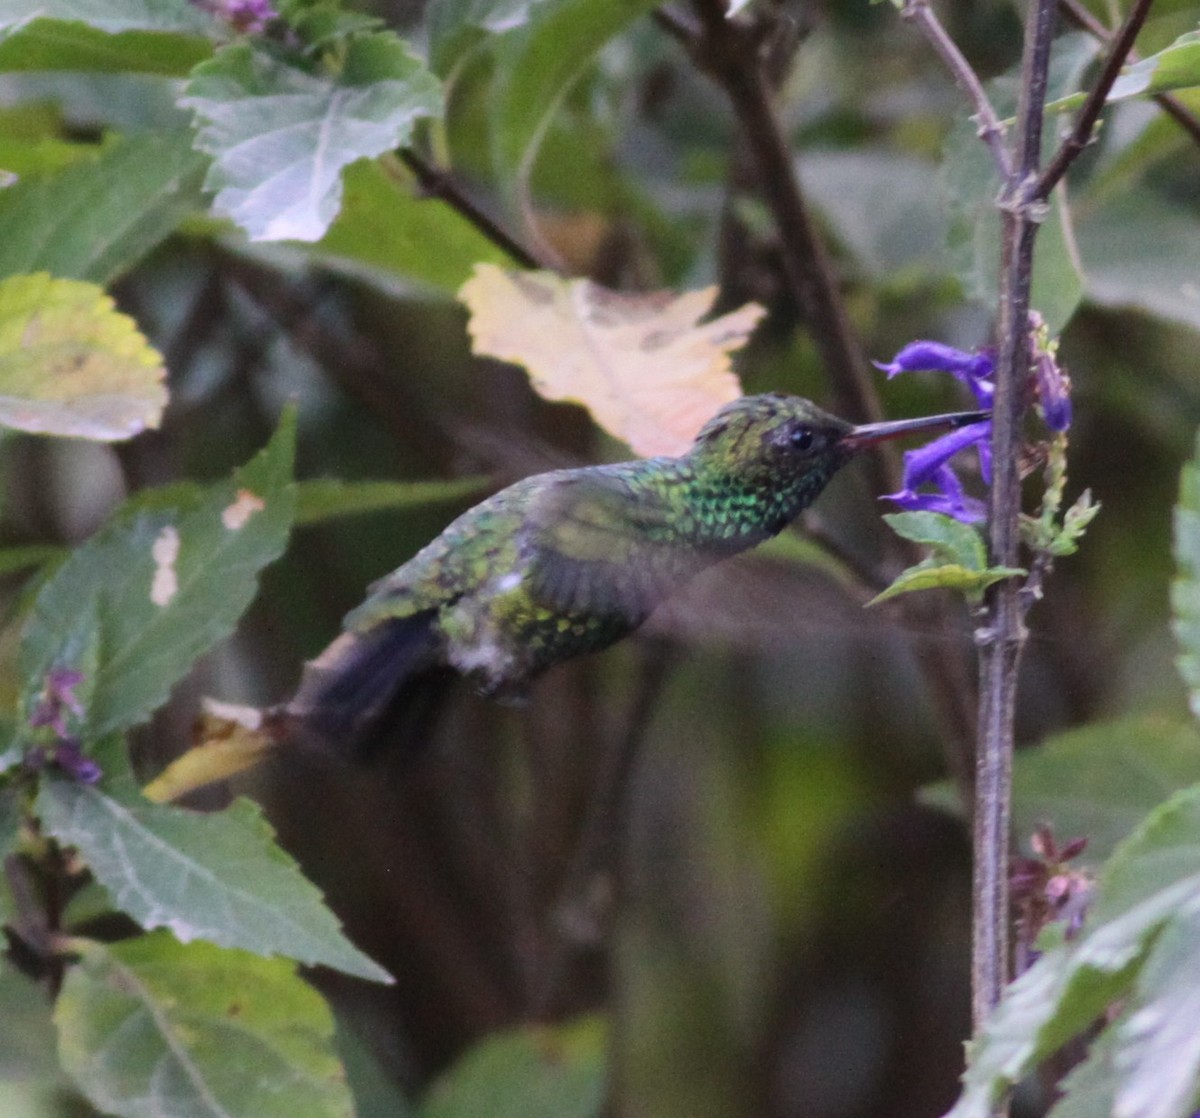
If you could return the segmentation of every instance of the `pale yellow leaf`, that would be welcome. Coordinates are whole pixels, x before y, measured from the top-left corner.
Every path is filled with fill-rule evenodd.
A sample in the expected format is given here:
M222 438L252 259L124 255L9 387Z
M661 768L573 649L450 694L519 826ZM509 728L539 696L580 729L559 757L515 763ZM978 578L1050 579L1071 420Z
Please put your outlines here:
M277 743L262 727L262 716L259 709L205 700L203 713L196 730L197 744L170 763L157 777L144 787L143 793L149 800L160 803L176 800L191 792L220 780L228 779L260 763Z
M0 424L31 432L109 441L127 438L158 424L167 397L161 356L145 341L132 319L116 310L112 300L98 286L80 281L54 278L43 273L10 277L0 281Z
M620 295L584 279L568 280L549 272L510 272L492 264L480 264L458 295L471 312L469 328L475 353L518 363L526 368L536 390L547 399L576 401L587 407L600 425L644 455L679 454L686 450L702 425L722 406L741 395L740 383L731 368L730 354L743 345L765 311L754 303L707 322L700 321L711 309L717 294L716 287L679 294Z

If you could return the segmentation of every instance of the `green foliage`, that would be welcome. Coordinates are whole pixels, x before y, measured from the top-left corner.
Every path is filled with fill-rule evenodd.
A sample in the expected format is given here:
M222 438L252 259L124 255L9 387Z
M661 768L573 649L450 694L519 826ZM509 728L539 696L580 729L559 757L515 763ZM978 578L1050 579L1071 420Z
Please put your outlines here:
M196 145L215 158L205 186L215 192L214 211L235 221L254 240L320 240L339 210L342 194L340 175L346 165L408 143L415 121L441 111L441 95L437 81L396 35L380 32L348 38L334 68L316 70L245 41L228 46L193 71L180 104L194 111L198 127Z
M89 1100L104 1112L132 1118L155 1114L241 1118L350 1118L354 1109L332 1047L333 1021L323 1000L296 976L293 965L199 943L182 945L163 932L112 945L78 939L72 946L81 959L68 975L54 1013L63 1065Z
M1192 31L1182 35L1161 51L1126 66L1111 88L1107 99L1109 103L1200 86L1200 31ZM1067 111L1077 109L1085 101L1086 93L1077 93L1051 102L1047 106L1048 111Z
M131 318L116 311L111 298L93 284L38 274L0 280L0 425L41 434L65 435L107 441L124 439L157 425L166 399L160 355L146 342Z
M347 942L316 888L303 877L293 860L275 844L273 831L257 806L242 798L220 813L202 814L146 801L129 773L110 774L102 789L66 780L44 780L34 809L48 834L81 852L97 881L107 889L115 906L149 930L165 926L184 944L199 939L265 956L276 955L312 965L323 965L376 981L391 981L387 973ZM118 750L110 748L103 755L115 756Z
M1200 944L1195 913L1200 901L1200 877L1194 852L1200 844L1200 784L1177 793L1150 815L1136 832L1119 846L1099 877L1095 904L1082 935L1050 949L1012 985L973 1047L963 1094L949 1118L984 1118L1001 1092L1072 1037L1089 1029L1109 1004L1127 998L1122 1016L1108 1026L1112 1049L1100 1048L1097 1059L1111 1060L1120 1071L1114 1094L1117 1112L1140 1118L1180 1118L1194 1109L1200 1082L1200 1047L1194 1043L1196 979L1200 961ZM1075 1082L1090 1092L1102 1076L1099 1070L1082 1074Z
M1154 807L1172 794L1200 780L1200 733L1194 726L1157 715L1093 723L1046 739L1035 748L1020 750L1013 761L1013 831L1022 848L1039 825L1050 821L1061 840L1086 835L1089 844L1079 860L1088 865L1100 865ZM923 791L922 800L958 814L964 810L952 783L942 782Z
M39 592L23 636L20 667L28 685L24 709L31 710L46 677L53 667L73 667L83 647L100 649L84 724L93 738L134 725L150 715L199 655L228 634L255 593L257 572L281 553L291 528L295 499L291 478L296 422L289 412L269 446L227 481L207 487L184 484L132 497L102 531L74 552Z
M419 1110L420 1118L598 1118L604 1103L606 1030L603 1021L592 1016L559 1026L524 1026L494 1034L478 1044L435 1082Z
M900 537L931 547L932 554L918 564L903 571L887 588L872 599L870 604L876 604L902 594L927 589L944 588L963 592L970 601L978 601L986 587L1001 579L1026 574L1023 569L988 565L985 545L977 530L941 513L917 511L888 514L883 518Z
M154 248L202 203L201 184L206 167L204 158L193 150L187 132L162 134L146 133L104 143L95 158L81 160L50 173L30 175L0 193L0 225L7 231L0 243L0 277L38 271L103 284L113 281Z

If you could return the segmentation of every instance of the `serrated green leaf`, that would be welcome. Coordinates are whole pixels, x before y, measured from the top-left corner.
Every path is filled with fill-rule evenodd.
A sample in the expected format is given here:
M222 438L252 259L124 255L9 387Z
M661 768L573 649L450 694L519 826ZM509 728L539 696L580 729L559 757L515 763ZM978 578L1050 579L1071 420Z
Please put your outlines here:
M42 781L35 807L45 832L80 851L97 881L108 891L115 906L149 929L167 927L182 943L200 939L266 956L278 955L311 965L323 965L376 981L391 981L388 973L348 942L318 891L274 840L274 832L255 803L240 798L222 812L204 814L146 801L128 773L106 779L102 788L59 778Z
M904 571L883 591L870 600L866 605L874 605L905 593L931 589L948 589L963 592L970 598L975 599L990 585L1004 578L1023 576L1028 572L1020 568L992 567L981 570L973 570L957 564L943 564L927 561Z
M1074 1068L1057 1086L1063 1095L1050 1111L1048 1118L1095 1118L1113 1113L1117 1076L1113 1058L1117 1028L1111 1027L1102 1032L1091 1044L1086 1060Z
M54 1014L63 1065L92 1104L106 1113L137 1118L350 1118L354 1107L332 1045L333 1023L327 1005L287 964L199 943L183 946L162 933L108 945L87 941L76 943L81 962L69 969Z
M972 571L982 571L986 566L986 548L978 530L944 514L927 511L912 511L886 514L882 517L896 534L904 538L933 548L936 557L950 564L956 564Z
M37 175L0 192L0 277L44 270L59 277L107 283L131 267L204 203L201 186L207 160L192 149L186 133L163 134L147 133L105 143L97 158L76 163L52 175Z
M416 120L442 112L440 83L393 33L380 31L347 39L341 70L336 76L300 69L248 41L231 44L194 70L179 104L193 111L199 128L195 145L215 158L205 185L216 192L215 211L234 220L254 240L318 240L325 234L342 204L341 170L356 160L381 154L407 143Z
M0 424L24 431L112 441L126 438L158 424L166 398L161 359L137 329L132 319L116 310L112 299L95 285L39 274L0 280Z
M630 24L657 6L656 0L563 0L534 8L526 25L495 41L497 68L492 108L493 160L499 181L516 191L528 178L540 139L566 92L578 80L601 47Z
M489 1036L476 1045L433 1085L419 1110L420 1118L471 1118L487 1114L488 1118L596 1118L602 1112L605 1095L605 1025L599 1017L587 1017L558 1026L525 1025Z
M439 199L418 196L413 190L402 186L377 162L361 161L345 169L343 206L324 237L312 249L313 254L340 268L387 287L395 287L397 281L417 283L453 294L469 277L476 262L512 263L506 254L457 211Z
M1175 913L1155 941L1137 979L1136 1003L1117 1029L1117 1048L1113 1058L1119 1073L1114 1111L1124 1118L1184 1118L1193 1112L1200 1083L1200 996L1200 912L1194 909Z
M41 588L25 628L20 655L23 679L41 681L52 666L72 666L64 657L63 638L82 612L95 608L103 638L93 698L86 715L86 732L94 737L135 724L154 710L200 654L229 633L255 593L259 571L282 552L291 528L295 499L291 476L295 439L295 414L289 410L269 445L229 480L205 487L185 484L139 494L125 504L105 527L71 556Z
M1174 541L1173 550L1177 571L1171 594L1173 615L1172 628L1182 650L1177 662L1184 681L1188 687L1192 712L1200 718L1200 436L1198 436L1194 458L1182 468L1180 486L1180 496L1174 512Z
M1031 1070L1037 1062L1089 1027L1107 1005L1130 992L1161 927L1182 912L1200 912L1200 783L1183 790L1155 809L1118 849L1103 870L1096 887L1096 898L1080 938L1049 951L1010 987L980 1036L964 1079L964 1093L950 1114L951 1118L983 1118L1002 1091ZM1194 1028L1194 1016L1187 1017L1189 1027Z
M343 481L335 479L312 479L297 483L297 509L295 522L297 526L321 522L339 517L379 511L421 508L431 505L459 501L479 494L489 485L486 477L468 477L457 479L412 482L394 481Z
M215 30L216 24L211 14L188 0L0 0L0 30L13 28L40 19L82 23L108 34L134 30L205 34Z

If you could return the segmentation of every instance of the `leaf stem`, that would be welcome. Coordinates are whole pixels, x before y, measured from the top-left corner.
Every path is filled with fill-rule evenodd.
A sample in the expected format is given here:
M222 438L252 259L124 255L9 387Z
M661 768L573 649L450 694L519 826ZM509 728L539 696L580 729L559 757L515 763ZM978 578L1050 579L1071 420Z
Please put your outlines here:
M1136 0L1119 31L1112 39L1109 53L1102 70L1077 116L1071 132L1062 143L1038 179L1031 194L1036 201L1045 201L1054 187L1091 140L1095 126L1109 93L1133 47L1134 42L1147 16L1152 0Z
M1005 131L976 73L947 32L927 0L906 0L900 13L901 18L914 22L941 58L957 83L975 108L974 119L978 125L978 134L990 150L1001 179L1006 181L1012 174L1011 156L1005 144Z

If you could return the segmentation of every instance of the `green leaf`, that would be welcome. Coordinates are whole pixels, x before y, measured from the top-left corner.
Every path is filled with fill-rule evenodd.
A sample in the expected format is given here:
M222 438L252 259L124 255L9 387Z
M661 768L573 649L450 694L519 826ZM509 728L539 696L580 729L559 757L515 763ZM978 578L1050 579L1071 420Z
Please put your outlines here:
M419 1110L421 1118L554 1118L596 1118L602 1111L605 1095L605 1024L599 1017L587 1017L559 1026L525 1025L492 1035L475 1046L434 1084Z
M63 1065L92 1104L104 1112L131 1118L350 1118L354 1108L332 1045L333 1024L327 1005L284 961L266 960L200 943L184 946L162 933L105 945L84 940L76 945L81 961L68 971L54 1014Z
M1200 86L1200 31L1192 31L1182 35L1161 51L1126 66L1111 87L1105 103L1111 104L1139 97L1146 97L1175 90ZM1074 110L1083 104L1087 94L1080 92L1050 102L1045 106L1048 112Z
M275 843L274 833L256 805L242 798L220 813L199 813L146 801L128 772L105 780L102 788L63 779L43 780L35 808L47 833L80 851L98 882L109 892L115 906L149 929L168 927L182 943L200 939L266 956L279 955L311 965L323 965L376 981L391 981L387 972L347 941L316 887L304 877L292 858Z
M838 239L872 278L892 284L908 269L938 275L948 272L949 264L945 251L945 211L935 188L937 168L930 162L888 151L867 149L851 151L807 151L796 165L805 192L824 215Z
M215 212L233 219L254 240L320 240L342 204L341 170L356 160L377 155L407 143L416 120L442 112L440 84L398 37L388 32L357 35L346 42L340 72L334 75L303 70L248 42L235 42L195 69L179 104L194 111L199 130L195 145L215 158L205 185L216 193Z
M1136 995L1138 1003L1117 1028L1118 1045L1113 1059L1119 1072L1114 1111L1124 1118L1181 1118L1194 1112L1200 1081L1200 1009L1200 911L1177 911L1154 943L1138 978Z
M601 47L630 24L657 6L656 0L563 0L534 8L526 25L496 40L497 69L492 108L493 160L499 181L518 191L529 178L542 134L567 91L578 80Z
M419 196L413 189L402 186L379 162L361 161L345 169L343 206L324 237L311 249L314 255L377 284L394 287L398 281L413 281L452 294L469 278L475 263L490 262L503 265L511 263L507 255L457 211L438 199Z
M0 0L0 30L19 27L36 19L44 19L82 23L109 34L133 30L205 34L217 29L216 21L204 9L188 0Z
M1103 306L1137 308L1157 317L1200 329L1200 294L1196 288L1196 260L1200 258L1200 223L1193 210L1160 199L1144 188L1134 196L1124 189L1081 217L1076 228L1087 298Z
M430 62L437 72L444 75L448 73L454 61L460 57L466 47L478 40L481 32L502 34L522 26L528 21L531 9L546 0L440 0L428 9L430 52Z
M1171 599L1173 614L1172 628L1182 650L1177 662L1181 674L1188 687L1192 712L1200 718L1200 435L1197 435L1195 456L1182 468L1179 499L1174 512L1174 556L1178 572L1171 589Z
M1085 1061L1074 1068L1058 1086L1063 1095L1051 1110L1048 1118L1096 1118L1100 1115L1112 1115L1117 1081L1117 1074L1113 1059L1117 1029L1109 1027L1093 1041Z
M962 592L972 599L977 599L988 586L1004 578L1022 576L1028 573L1022 568L991 567L980 570L971 569L958 564L940 564L928 560L904 571L884 590L866 604L874 605L906 593L930 589L948 589Z
M0 192L0 225L6 233L0 240L0 276L46 270L56 276L107 283L131 267L174 230L184 218L204 204L201 184L206 166L206 159L191 148L189 135L182 133L146 133L103 144L98 157L65 168L56 174L34 176Z
M39 274L0 280L0 424L24 431L109 441L125 439L158 424L166 398L161 359L137 329L132 319L116 310L112 299L94 284Z
M66 553L65 549L49 545L27 545L4 548L0 548L0 576L55 562L63 558Z
M1200 907L1200 783L1183 790L1158 807L1115 852L1097 882L1096 899L1080 938L1051 949L1011 986L982 1031L964 1079L964 1091L949 1118L985 1118L993 1101L1009 1086L1031 1070L1037 1062L1089 1028L1107 1005L1130 993L1145 962L1147 954L1162 926L1182 914L1189 920ZM1154 1013L1140 1019L1139 1029L1161 1030L1176 1025L1169 1014ZM1195 1014L1188 1014L1187 1027L1194 1030Z
M489 485L486 477L467 477L458 479L411 482L393 481L366 481L350 482L333 479L313 479L297 483L297 500L296 525L307 525L345 516L388 510L404 510L457 501L478 495Z
M1084 835L1090 841L1080 860L1093 865L1106 859L1119 842L1132 833L1148 812L1177 790L1200 781L1200 734L1195 727L1152 716L1090 725L1052 737L1039 748L1019 751L1014 761L1013 815L1016 838L1023 843L1040 822L1051 822L1060 841Z
M944 514L927 511L913 511L887 514L882 517L896 534L911 541L932 547L936 557L948 563L959 565L973 571L982 571L986 566L986 548L978 530Z
M211 55L213 47L207 39L181 34L132 30L113 35L83 23L38 19L5 37L0 37L0 71L64 71L110 73L144 73L183 77L198 63Z
M258 572L282 552L291 528L295 499L291 478L295 439L295 416L289 410L270 444L229 480L206 487L184 484L146 492L128 501L99 533L73 553L40 590L25 629L20 656L23 679L40 682L52 666L72 666L64 656L63 634L71 631L81 613L94 608L102 636L100 664L85 724L92 737L135 724L154 710L200 654L229 633L255 593Z

